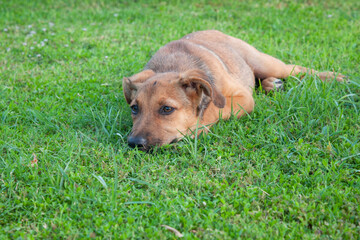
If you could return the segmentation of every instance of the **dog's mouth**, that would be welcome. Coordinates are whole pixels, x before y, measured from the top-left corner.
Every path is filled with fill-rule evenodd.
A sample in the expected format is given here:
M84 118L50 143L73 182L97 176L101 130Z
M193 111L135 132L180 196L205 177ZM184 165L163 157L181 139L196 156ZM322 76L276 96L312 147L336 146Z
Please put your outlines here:
M170 144L177 143L179 140L179 138L174 138L170 143Z

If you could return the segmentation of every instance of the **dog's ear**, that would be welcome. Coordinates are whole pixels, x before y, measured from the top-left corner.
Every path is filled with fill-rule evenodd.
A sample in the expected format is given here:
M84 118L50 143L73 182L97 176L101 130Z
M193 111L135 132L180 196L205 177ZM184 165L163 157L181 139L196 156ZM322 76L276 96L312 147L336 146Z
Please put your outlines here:
M214 104L214 105L220 108L224 108L225 104L225 97L221 93L216 87L215 85L210 83L208 77L203 71L199 70L190 70L182 74L181 74L179 83L184 90L188 97L198 105L198 109L200 113L207 108L211 100Z
M155 72L149 69L148 69L134 75L128 78L126 77L123 78L123 90L125 98L128 104L132 103L131 102L134 98L138 89L142 83L144 83L146 80L155 75Z

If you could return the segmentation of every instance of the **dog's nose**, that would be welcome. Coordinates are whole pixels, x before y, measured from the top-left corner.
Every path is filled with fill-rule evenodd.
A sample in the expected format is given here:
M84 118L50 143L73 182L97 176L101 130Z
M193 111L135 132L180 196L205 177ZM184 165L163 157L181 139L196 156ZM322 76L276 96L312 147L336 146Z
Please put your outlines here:
M143 137L139 136L129 136L128 139L128 145L132 148L138 147L141 148L145 148L147 144L147 140Z

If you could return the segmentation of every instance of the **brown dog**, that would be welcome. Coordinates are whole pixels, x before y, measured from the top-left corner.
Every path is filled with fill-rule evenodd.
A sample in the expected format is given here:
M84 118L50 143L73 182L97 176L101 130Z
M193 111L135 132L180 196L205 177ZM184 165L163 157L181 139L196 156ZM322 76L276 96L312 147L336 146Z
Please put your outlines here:
M161 48L148 62L143 71L128 78L123 78L123 88L125 97L132 110L133 128L127 143L132 147L136 146L144 150L154 145L158 146L175 142L184 135L192 132L198 124L207 126L217 122L220 116L225 119L234 114L238 117L242 116L245 112L250 113L254 107L254 101L252 94L255 83L255 78L260 79L263 87L267 92L277 88L277 84L282 83L279 79L286 78L291 75L310 73L315 74L322 80L335 79L339 81L345 80L343 75L336 75L332 72L318 72L312 69L294 65L287 65L275 58L259 51L242 40L229 36L214 30L191 33L179 40L171 42Z

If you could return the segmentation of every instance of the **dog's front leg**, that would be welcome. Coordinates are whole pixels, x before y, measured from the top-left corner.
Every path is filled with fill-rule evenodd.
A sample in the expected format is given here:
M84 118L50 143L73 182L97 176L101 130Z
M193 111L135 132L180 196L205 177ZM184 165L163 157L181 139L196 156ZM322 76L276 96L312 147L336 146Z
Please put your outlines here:
M252 95L248 94L240 96L234 96L226 97L226 104L223 110L222 114L222 118L227 120L230 116L234 115L238 118L239 118L245 114L253 111L255 104Z
M230 118L230 116L234 115L239 118L245 114L245 113L249 113L253 111L255 105L254 100L251 94L246 92L244 94L226 97L226 103L224 107L225 108L218 108L212 104L209 107L205 112L202 118L201 124L204 125L211 125L218 121L220 119L218 118L226 119Z

